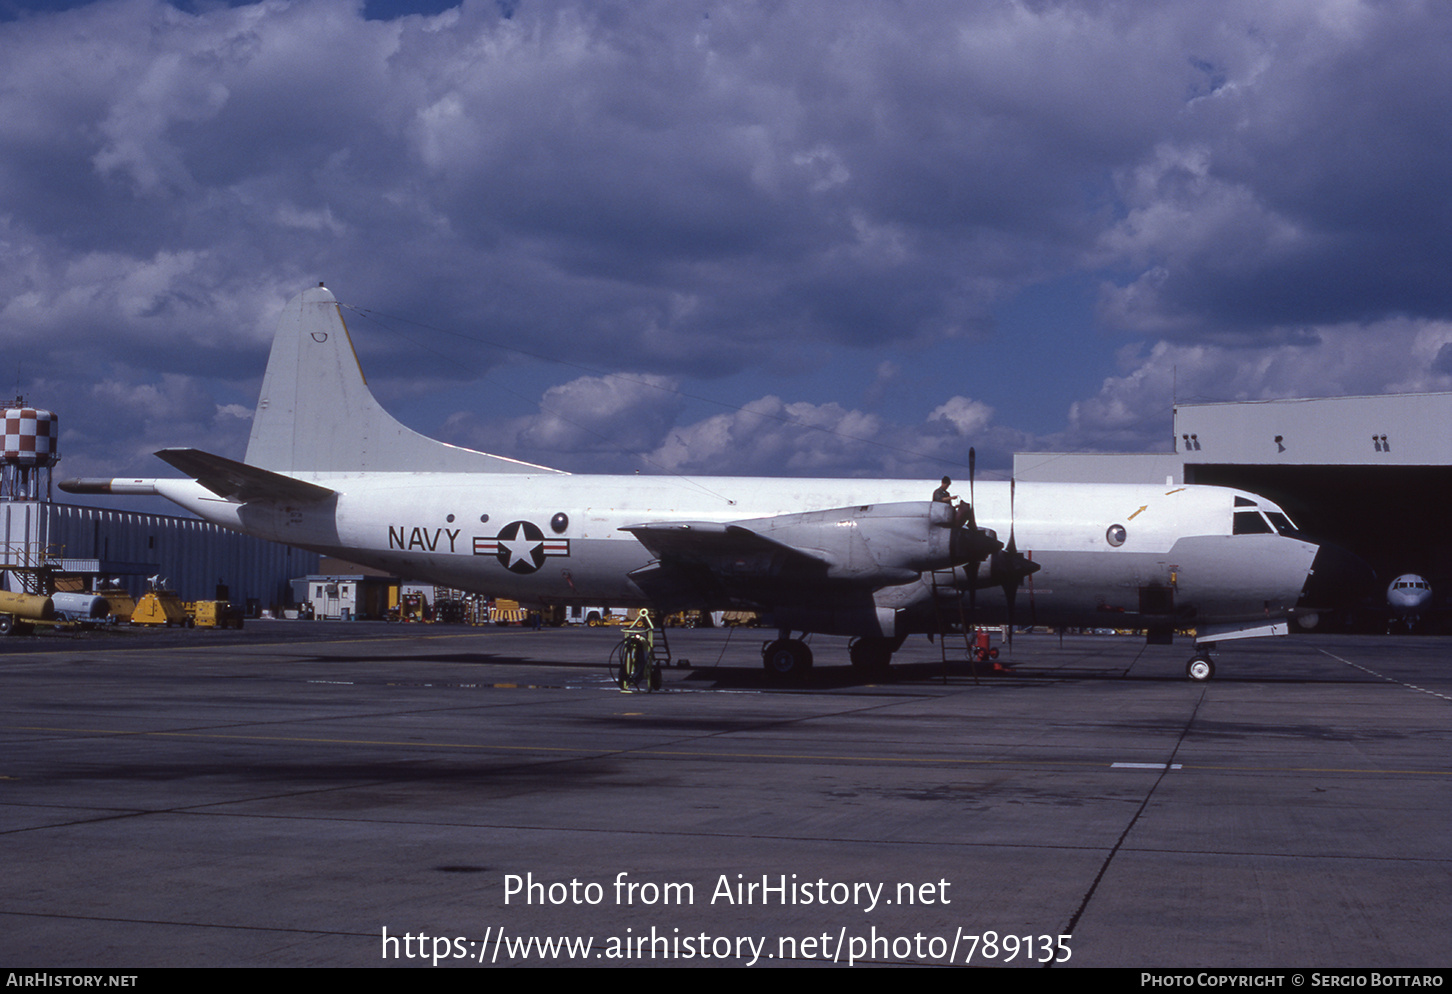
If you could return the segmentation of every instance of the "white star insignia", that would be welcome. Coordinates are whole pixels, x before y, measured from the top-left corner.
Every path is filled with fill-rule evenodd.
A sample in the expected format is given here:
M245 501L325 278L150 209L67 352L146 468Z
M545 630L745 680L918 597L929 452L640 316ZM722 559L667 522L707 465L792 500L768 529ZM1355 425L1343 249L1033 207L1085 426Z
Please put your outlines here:
M506 567L511 567L517 562L524 561L533 566L534 560L533 552L543 544L542 540L531 540L525 534L523 523L516 523L513 536L508 538L501 533L498 540L501 546L508 550L509 558Z

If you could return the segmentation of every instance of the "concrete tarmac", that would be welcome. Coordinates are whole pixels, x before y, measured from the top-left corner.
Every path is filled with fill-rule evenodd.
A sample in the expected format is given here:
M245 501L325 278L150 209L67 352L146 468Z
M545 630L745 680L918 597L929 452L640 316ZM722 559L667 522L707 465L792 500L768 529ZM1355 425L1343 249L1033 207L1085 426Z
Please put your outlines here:
M662 693L621 694L604 667L619 631L259 622L240 632L127 632L0 639L0 859L0 960L12 967L552 965L804 965L822 963L1163 967L1446 967L1452 959L1452 643L1441 639L1311 636L1223 644L1213 682L1185 680L1189 644L1153 648L1126 636L1018 636L1011 673L979 677L919 637L904 646L891 677L869 685L854 680L841 639L814 639L817 667L802 686L771 687L759 666L763 631L670 631L672 650L691 665L667 671Z

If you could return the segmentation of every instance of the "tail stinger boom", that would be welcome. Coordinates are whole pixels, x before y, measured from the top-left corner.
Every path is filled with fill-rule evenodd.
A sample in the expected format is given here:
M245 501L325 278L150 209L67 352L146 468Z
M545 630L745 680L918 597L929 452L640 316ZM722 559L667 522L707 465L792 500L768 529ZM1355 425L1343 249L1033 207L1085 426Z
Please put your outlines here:
M254 419L245 460L246 464L284 473L335 472L476 472L515 473L558 472L547 468L444 443L422 435L401 424L380 406L369 390L334 295L321 284L298 295L286 305L272 347Z

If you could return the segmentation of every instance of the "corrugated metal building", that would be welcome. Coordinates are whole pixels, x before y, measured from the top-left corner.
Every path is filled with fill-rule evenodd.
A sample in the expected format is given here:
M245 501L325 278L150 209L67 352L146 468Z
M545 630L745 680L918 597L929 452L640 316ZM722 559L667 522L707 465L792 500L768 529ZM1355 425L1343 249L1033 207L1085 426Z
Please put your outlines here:
M318 571L318 555L246 536L194 518L116 510L43 501L0 501L0 568L5 568L4 588L21 589L21 576L11 570L37 565L42 559L62 573L119 578L134 597L144 592L146 577L160 573L183 600L214 599L219 585L226 586L232 602L240 604L253 599L263 608L290 603L290 578Z

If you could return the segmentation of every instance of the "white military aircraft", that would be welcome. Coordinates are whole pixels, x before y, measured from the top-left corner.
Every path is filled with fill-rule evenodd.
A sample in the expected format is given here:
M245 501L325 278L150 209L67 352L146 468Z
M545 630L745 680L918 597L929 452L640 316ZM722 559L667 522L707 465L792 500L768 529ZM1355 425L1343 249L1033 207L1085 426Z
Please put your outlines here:
M884 668L907 635L1013 619L1026 605L1035 623L1145 628L1167 640L1174 626L1195 626L1198 646L1187 673L1203 681L1214 673L1209 651L1217 640L1284 634L1301 597L1325 607L1335 591L1310 589L1341 574L1325 562L1336 550L1300 538L1282 510L1253 494L1215 487L983 482L974 487L972 513L926 499L931 483L898 480L711 478L708 487L680 477L574 475L429 439L401 425L380 406L368 389L335 297L320 284L288 303L274 340L244 463L185 447L156 453L192 479L71 479L60 486L71 493L160 494L205 519L246 533L443 585L504 596L529 604L647 606L664 610L745 608L762 612L781 635L763 649L763 663L776 676L798 675L812 665L807 633L853 636L850 657L859 668Z

